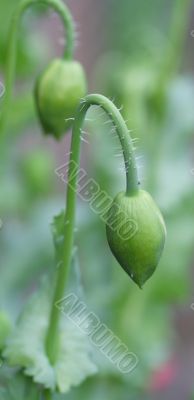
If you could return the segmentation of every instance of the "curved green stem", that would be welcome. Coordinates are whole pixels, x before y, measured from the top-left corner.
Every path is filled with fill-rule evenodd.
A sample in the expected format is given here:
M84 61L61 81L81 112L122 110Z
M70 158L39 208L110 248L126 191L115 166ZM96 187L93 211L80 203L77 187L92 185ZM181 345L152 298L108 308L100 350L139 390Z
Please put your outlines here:
M65 223L65 236L63 263L61 267L58 271L57 279L49 326L46 341L46 350L51 363L55 363L57 355L58 343L58 331L60 316L60 310L56 307L55 303L63 298L71 260L73 243L75 216L76 201L77 177L79 169L81 136L81 131L85 118L87 112L90 106L96 105L101 107L108 115L115 127L120 141L123 153L126 173L126 195L130 196L135 194L138 190L138 186L137 171L133 147L129 132L125 123L119 111L111 101L102 95L95 94L93 95L88 95L81 101L76 114L72 133L71 152L68 176Z
M65 4L60 0L22 0L19 4L12 18L9 34L8 43L8 49L6 65L5 74L5 92L4 97L3 110L1 115L0 126L0 136L2 136L4 131L5 131L9 115L11 104L13 87L15 78L16 60L18 33L20 21L22 16L27 9L33 5L44 4L53 8L60 16L64 26L66 33L66 45L64 55L64 59L71 59L73 55L74 47L74 29L73 22L71 14Z

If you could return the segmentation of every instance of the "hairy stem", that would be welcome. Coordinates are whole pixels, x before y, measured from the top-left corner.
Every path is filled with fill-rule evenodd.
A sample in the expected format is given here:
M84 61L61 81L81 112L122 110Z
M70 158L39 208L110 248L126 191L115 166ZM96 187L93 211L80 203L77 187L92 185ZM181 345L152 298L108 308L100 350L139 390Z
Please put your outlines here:
M3 135L6 129L7 124L10 110L11 106L13 87L15 78L16 60L17 49L18 33L20 21L23 14L27 9L33 5L44 4L53 8L60 16L64 26L66 33L66 44L64 54L64 59L71 59L73 55L74 47L74 30L72 17L68 9L65 5L61 0L22 0L19 4L12 18L9 34L8 41L8 45L6 65L5 72L5 90L3 108L1 116L0 125L0 136L4 136Z
M56 306L56 302L63 298L71 260L73 243L75 216L76 200L77 180L78 176L80 156L81 133L86 114L90 106L96 105L101 107L108 115L115 127L120 141L123 153L126 173L126 193L128 196L133 195L138 191L138 184L136 164L132 143L128 129L119 111L111 101L102 95L95 94L93 95L88 95L81 101L76 114L72 133L71 152L68 175L67 197L66 202L65 227L65 237L63 263L58 273L55 291L50 318L49 326L46 341L46 350L51 363L54 364L57 356L58 342L58 332L60 317L60 311Z

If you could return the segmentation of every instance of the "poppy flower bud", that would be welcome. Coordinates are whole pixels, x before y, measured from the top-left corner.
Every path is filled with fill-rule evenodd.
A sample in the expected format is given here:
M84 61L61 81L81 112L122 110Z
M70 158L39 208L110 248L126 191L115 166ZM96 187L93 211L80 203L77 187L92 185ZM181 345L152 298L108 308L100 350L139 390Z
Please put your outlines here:
M81 64L76 61L57 59L50 63L50 64L40 76L37 81L35 88L35 101L37 110L44 133L53 135L55 138L60 139L63 134L71 127L76 109L80 100L86 93L86 83L85 74Z
M141 288L144 283L151 277L157 266L161 256L164 246L166 234L166 230L164 221L160 211L151 196L145 191L140 190L132 196L128 196L123 192L119 193L115 198L107 214L106 229L108 243L112 252L121 266L136 284Z

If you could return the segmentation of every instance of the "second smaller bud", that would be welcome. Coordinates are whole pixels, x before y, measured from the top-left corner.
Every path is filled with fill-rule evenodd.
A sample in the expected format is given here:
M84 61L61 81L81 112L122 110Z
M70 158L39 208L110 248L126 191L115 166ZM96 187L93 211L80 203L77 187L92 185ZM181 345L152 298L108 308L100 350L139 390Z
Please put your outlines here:
M87 91L87 87L85 74L83 68L79 62L68 60L56 59L50 63L50 64L38 78L35 88L35 102L39 117L44 133L53 135L56 139L60 139L72 125L76 109L81 98L85 96Z

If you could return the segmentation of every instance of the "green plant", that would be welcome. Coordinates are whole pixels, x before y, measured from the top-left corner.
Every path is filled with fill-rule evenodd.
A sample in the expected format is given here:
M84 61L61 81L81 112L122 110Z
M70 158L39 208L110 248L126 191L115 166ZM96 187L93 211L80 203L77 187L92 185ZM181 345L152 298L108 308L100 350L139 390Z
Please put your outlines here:
M168 238L160 265L154 277L148 282L144 291L144 296L140 296L135 290L129 290L122 279L119 293L115 290L109 302L114 302L114 316L120 335L133 344L137 352L141 347L141 355L145 362L136 378L141 380L140 387L147 386L148 377L156 365L160 366L171 357L176 356L176 336L179 335L172 322L171 311L172 305L176 304L176 310L182 303L189 302L188 297L192 292L191 269L193 265L193 237L191 233L189 220L194 216L193 199L194 192L191 177L193 161L190 150L193 146L193 106L193 74L188 75L188 70L194 70L189 61L190 56L188 43L192 46L192 40L189 36L189 21L191 17L192 2L175 0L172 4L172 8L168 9L169 2L162 2L160 11L158 3L153 1L149 10L148 2L126 2L122 9L115 1L115 15L122 12L126 17L126 27L119 31L121 35L125 29L126 50L119 58L117 54L105 55L105 66L102 70L99 81L104 81L103 89L108 96L116 99L118 107L123 106L121 111L129 126L132 130L131 134L135 141L139 154L144 157L139 162L143 166L142 179L142 184L154 195L164 215L168 230ZM134 21L132 26L127 26L127 15L131 13L132 6L140 12L142 19L142 26L136 29L139 19ZM160 15L165 14L168 8L167 24L164 28L164 18L158 37L155 30L156 24L158 33ZM165 77L162 92L162 102L156 101L161 89L159 82L164 73ZM142 11L143 6L149 11L152 21L146 19ZM114 32L118 37L118 31L113 24L112 29L113 40L110 45L115 43ZM157 349L152 360L150 348ZM136 32L135 41L130 33L133 28ZM153 7L156 7L156 14L153 19ZM98 161L98 169L100 164L100 157L96 157ZM174 40L171 31L176 39L176 45ZM117 313L115 317L115 307L117 307ZM187 46L182 45L187 41ZM144 332L143 336L138 332ZM117 294L118 298L114 301ZM110 313L112 308L110 304Z
M84 96L86 92L86 85L84 73L82 66L78 63L72 61L74 46L74 31L72 18L68 9L61 0L22 0L19 4L12 18L9 35L7 57L5 80L5 86L6 88L0 122L0 131L2 136L6 129L12 100L12 94L15 77L17 40L20 21L23 14L27 9L33 5L42 3L53 8L60 16L66 31L66 36L67 42L64 54L64 60L55 60L39 78L36 87L36 103L39 116L45 132L54 134L57 138L61 136L62 132L68 129L71 125L74 112L81 96ZM59 95L58 78L59 72L61 76L60 80L64 80L61 89L63 88L62 96ZM52 90L52 98L50 92ZM50 114L52 108L52 114ZM67 123L65 120L69 120Z
M36 105L43 129L46 134L53 134L58 139L72 126L73 118L75 112L78 105L79 99L83 97L86 93L86 80L82 66L77 62L69 60L54 60L46 69L38 79L35 91L35 95Z
M141 288L145 281L150 278L159 262L164 246L166 233L166 230L162 215L149 194L143 190L139 190L128 196L123 192L119 193L114 200L108 212L106 232L107 230L107 237L111 250L120 264L129 275L139 286ZM123 217L125 219L125 223L123 227Z
M73 327L66 322L61 326L60 309L56 308L56 303L62 299L66 288L73 251L76 196L77 184L77 174L79 165L81 136L81 130L88 109L93 105L100 106L108 115L116 129L122 148L125 163L126 175L126 195L129 199L139 192L138 181L133 146L125 123L120 113L110 100L100 95L89 95L80 101L73 126L69 174L67 192L66 211L58 216L54 221L53 230L57 264L56 276L53 281L55 285L51 290L49 281L44 284L40 292L36 294L23 312L17 325L6 345L3 354L10 364L25 368L26 374L32 376L36 383L41 383L45 388L45 398L52 398L51 392L58 390L64 394L73 385L79 384L86 376L95 373L95 367L90 361L87 354L87 345L83 343L83 349L79 348L80 355L77 349L79 334L73 334ZM151 228L155 226L154 217L146 218L144 213L144 219L137 218L138 230ZM64 379L70 360L74 365L68 378ZM84 373L78 368L77 361L78 356L82 357L82 365L84 364ZM149 201L154 216L155 210L154 201ZM142 280L138 271L139 284L145 281L144 270ZM71 349L67 349L69 334L72 342ZM158 248L149 249L153 257ZM140 199L139 214L143 203ZM146 233L143 233L145 241ZM137 252L141 250L139 245Z
M44 127L59 138L64 127L59 123L58 114L60 118L63 105L65 115L74 120L73 127L68 189L67 194L66 211L55 218L53 225L54 242L56 250L56 259L59 267L50 279L54 285L47 282L33 298L20 317L19 321L5 347L4 356L11 364L25 368L25 372L33 377L34 381L43 385L45 398L52 399L52 392L58 390L63 393L67 392L71 386L79 384L83 379L96 371L95 367L89 359L87 344L83 343L83 347L79 348L79 342L84 341L82 337L75 334L74 329L61 321L60 312L55 305L63 296L67 285L69 271L72 260L74 241L75 206L77 182L77 174L80 154L81 130L87 112L91 105L96 105L106 111L115 128L120 140L124 157L126 174L126 193L120 195L121 211L125 210L128 219L136 222L138 230L130 240L125 243L125 250L123 243L108 226L112 224L112 212L115 201L111 207L107 216L107 230L108 240L114 253L121 264L130 274L132 279L141 286L151 275L157 264L163 247L165 232L161 216L153 201L148 194L139 190L133 146L127 127L117 108L106 98L100 95L89 95L80 100L83 95L85 89L80 91L76 97L81 101L75 114L75 102L71 111L66 114L65 106L66 86L59 109L57 103L57 115L51 123L47 119L47 103L45 114L42 118ZM143 247L147 254L142 252L142 256L146 255L146 262L143 266L141 259L137 264L137 257L142 249L142 242L147 245ZM136 214L132 213L129 205L135 200ZM25 387L26 382L22 374L21 387ZM49 107L55 107L56 103L52 104L46 94L46 98L49 102ZM130 256L134 263L128 267L128 260ZM5 105L9 105L9 90ZM144 198L147 198L148 210L144 204ZM116 234L120 222L116 220ZM82 360L78 369L79 356ZM66 348L70 342L73 348ZM38 393L28 395L34 398ZM149 246L151 238L154 246ZM83 76L81 71L81 83L83 83ZM70 369L71 362L76 365ZM63 324L63 333L60 325ZM68 353L69 359L65 358ZM21 396L27 395L22 392ZM60 79L57 83L57 90ZM125 218L122 222L126 222Z

